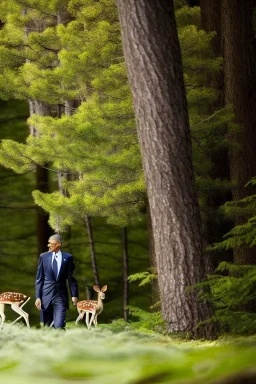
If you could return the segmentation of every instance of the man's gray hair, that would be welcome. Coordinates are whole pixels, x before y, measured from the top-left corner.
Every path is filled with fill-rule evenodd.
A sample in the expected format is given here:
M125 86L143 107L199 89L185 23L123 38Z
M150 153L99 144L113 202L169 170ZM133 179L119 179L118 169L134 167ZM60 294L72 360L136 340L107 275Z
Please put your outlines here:
M51 236L50 235L49 240L54 240L62 244L63 241L61 236L59 234L55 234Z

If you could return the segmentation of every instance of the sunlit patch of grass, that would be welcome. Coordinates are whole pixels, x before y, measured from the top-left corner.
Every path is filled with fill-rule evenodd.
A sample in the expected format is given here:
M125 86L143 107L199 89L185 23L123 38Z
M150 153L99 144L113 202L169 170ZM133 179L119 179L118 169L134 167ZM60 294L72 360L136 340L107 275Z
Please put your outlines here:
M76 327L68 326L66 331L43 328L44 329L29 329L23 326L5 324L0 334L0 381L7 384L17 383L22 384L36 383L41 384L73 384L81 382L112 384L167 383L198 384L209 383L218 377L252 367L256 364L256 340L235 339L233 343L227 337L215 342L191 341L187 342L177 337L164 336L156 333L144 333L127 326L118 332L115 324L112 331L110 326L101 326L89 330L84 326Z

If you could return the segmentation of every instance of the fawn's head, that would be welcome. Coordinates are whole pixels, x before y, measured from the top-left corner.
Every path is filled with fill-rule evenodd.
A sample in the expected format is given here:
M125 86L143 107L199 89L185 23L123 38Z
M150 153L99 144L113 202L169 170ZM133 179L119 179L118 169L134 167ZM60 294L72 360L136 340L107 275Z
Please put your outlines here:
M98 292L100 297L102 300L105 299L105 293L104 293L107 289L107 285L105 285L100 289L98 285L94 285L93 288L96 292Z

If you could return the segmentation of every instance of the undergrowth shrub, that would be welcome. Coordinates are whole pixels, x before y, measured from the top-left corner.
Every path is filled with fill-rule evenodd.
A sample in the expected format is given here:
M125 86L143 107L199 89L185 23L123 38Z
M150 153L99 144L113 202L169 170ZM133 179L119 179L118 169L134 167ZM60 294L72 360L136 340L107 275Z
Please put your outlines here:
M208 281L197 285L197 287L208 285L210 286L212 298L215 307L216 317L220 322L223 332L228 332L235 334L247 335L256 333L256 315L255 311L256 305L256 266L252 265L236 265L226 262L221 262L213 275L210 275ZM205 292L202 296L205 298Z

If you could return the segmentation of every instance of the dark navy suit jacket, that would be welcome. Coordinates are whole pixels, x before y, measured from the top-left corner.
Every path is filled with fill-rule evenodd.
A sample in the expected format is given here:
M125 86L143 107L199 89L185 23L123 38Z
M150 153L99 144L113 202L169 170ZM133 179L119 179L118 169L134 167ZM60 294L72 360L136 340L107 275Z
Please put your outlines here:
M62 252L62 262L59 273L58 278L56 279L52 269L52 252L46 252L41 254L39 260L36 278L36 299L39 298L41 299L42 307L43 310L47 309L53 298L57 296L61 297L67 308L68 308L68 293L67 286L66 282L68 281L70 292L72 297L78 297L78 284L76 280L73 276L74 267L72 255L64 252Z

